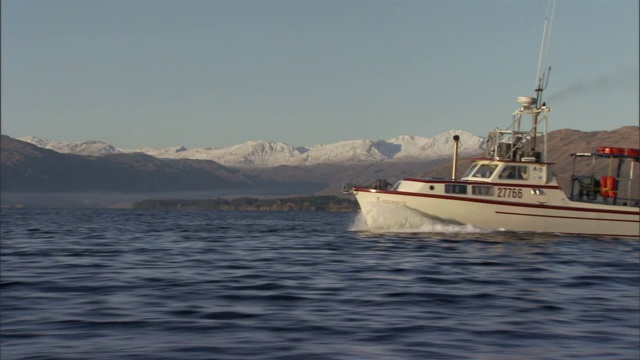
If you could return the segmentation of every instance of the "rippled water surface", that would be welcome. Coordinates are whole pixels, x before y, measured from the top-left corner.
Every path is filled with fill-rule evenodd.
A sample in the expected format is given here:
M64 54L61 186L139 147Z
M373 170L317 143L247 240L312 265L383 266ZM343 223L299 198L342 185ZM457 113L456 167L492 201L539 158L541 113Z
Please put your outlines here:
M115 210L3 209L1 221L1 336L0 359L494 359L640 359L640 248L638 240L582 238L522 233L482 232L462 227L374 233L362 229L353 213L251 212Z

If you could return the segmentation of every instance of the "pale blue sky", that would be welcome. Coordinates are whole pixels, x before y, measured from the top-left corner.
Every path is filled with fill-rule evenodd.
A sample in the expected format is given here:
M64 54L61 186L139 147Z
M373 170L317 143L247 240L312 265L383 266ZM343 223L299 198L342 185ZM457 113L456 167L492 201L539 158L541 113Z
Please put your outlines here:
M298 146L358 139L387 139L401 135L432 136L457 128L482 136L495 127L507 127L517 106L516 96L533 96L539 51L547 5L545 0L58 0L2 0L2 133L14 137L31 135L59 141L102 140L119 147L223 147L251 140L279 141ZM557 0L548 61L553 70L545 97L552 108L550 129L609 130L626 125L639 125L639 29L637 0Z

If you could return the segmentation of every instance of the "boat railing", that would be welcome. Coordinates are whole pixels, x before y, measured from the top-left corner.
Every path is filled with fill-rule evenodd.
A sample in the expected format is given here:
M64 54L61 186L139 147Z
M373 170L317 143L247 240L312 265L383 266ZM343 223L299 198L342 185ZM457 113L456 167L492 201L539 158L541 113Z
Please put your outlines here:
M546 157L546 140L543 144L543 151L539 151L540 145L540 141L546 139L548 125L548 115L551 110L544 102L540 108L534 105L534 98L522 97L517 99L523 105L515 111L513 115L512 122L506 130L496 129L489 133L486 146L487 152L487 157L495 159L517 161L535 161L542 162ZM522 123L525 115L531 116L532 120L532 127L526 131ZM543 126L542 132L538 129Z
M570 200L574 201L640 207L640 169L637 165L640 161L640 156L638 156L637 149L619 149L623 151L613 153L595 152L570 154L573 158L573 168L571 178ZM625 153L624 150L633 150L633 153ZM605 148L609 150L618 148Z

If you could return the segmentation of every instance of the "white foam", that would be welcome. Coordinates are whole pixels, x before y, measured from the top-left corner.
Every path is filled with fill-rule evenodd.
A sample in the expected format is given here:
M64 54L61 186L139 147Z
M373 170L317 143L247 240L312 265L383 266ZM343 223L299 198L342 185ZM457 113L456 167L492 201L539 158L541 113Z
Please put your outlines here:
M486 233L492 231L467 224L453 224L429 217L423 213L409 208L382 203L374 203L366 207L366 215L361 210L357 215L349 229L351 231L367 231L379 233L390 232L419 233Z

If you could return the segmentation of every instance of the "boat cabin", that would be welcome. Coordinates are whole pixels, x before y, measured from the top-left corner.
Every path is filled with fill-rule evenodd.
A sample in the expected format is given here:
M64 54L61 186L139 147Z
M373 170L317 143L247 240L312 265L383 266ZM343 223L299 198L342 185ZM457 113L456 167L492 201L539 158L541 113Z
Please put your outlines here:
M548 164L536 162L488 160L476 160L462 177L461 180L466 181L497 183L516 183L538 185L550 184L554 181L548 170Z
M551 110L543 103L541 107L534 106L538 99L529 97L519 97L518 102L522 105L513 115L512 123L508 128L503 130L499 129L489 132L486 142L486 158L475 160L460 180L465 181L496 183L509 183L527 185L544 185L557 184L550 170L550 164L544 161L547 151L545 142L539 141L546 136L548 114ZM533 119L533 127L527 131L521 127L523 115L531 115ZM544 131L538 131L539 127L543 127Z

